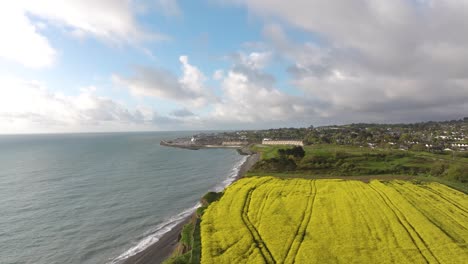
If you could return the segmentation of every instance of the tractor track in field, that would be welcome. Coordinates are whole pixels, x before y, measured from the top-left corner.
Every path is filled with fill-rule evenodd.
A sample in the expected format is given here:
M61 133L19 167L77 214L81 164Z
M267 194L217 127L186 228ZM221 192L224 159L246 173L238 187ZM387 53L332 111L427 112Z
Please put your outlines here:
M405 194L401 189L399 190L397 186L392 187L410 204L418 211L430 222L448 237L454 242L457 243L463 243L463 241L460 241L455 237L444 229L438 221L432 216L428 214L416 203L411 200L413 199L408 199L407 196L409 194ZM463 229L467 229L462 225L460 225L457 221L457 220L452 218L452 222L453 220L457 225ZM445 217L451 217L444 213L443 213Z
M263 213L264 209L271 194L275 191L277 191L277 189L276 188L272 188L263 196L266 198L264 198L262 203L259 209L258 210L257 219L258 217L258 222L261 222L261 217ZM282 185L280 190L279 193L280 193L284 190L285 186L286 185Z
M264 242L259 232L252 222L250 220L248 216L248 213L250 205L252 194L255 189L256 188L251 188L248 192L245 200L244 203L241 215L242 220L247 228L253 239L263 258L266 263L277 263L268 247L267 246Z
M446 231L441 228L439 224L437 224L432 220L433 216L428 215L425 211L421 209L419 205L412 200L406 197L410 196L414 198L416 197L414 196L419 194L415 194L415 191L410 189L405 186L396 185L392 185L393 188L402 195L402 197L410 203L415 208L419 211L435 225L441 229L445 233L450 237L451 237ZM429 203L429 204L433 209L438 211L446 217L451 219L455 225L456 225L461 229L468 230L466 226L459 222L459 220L455 218L451 215L447 213L440 210ZM423 197L425 196L420 195L419 197L426 202L427 202L427 198ZM450 204L453 204L447 200L443 199Z
M310 186L309 199L307 200L307 204L305 209L303 215L301 222L297 229L294 237L292 242L287 250L287 252L283 263L295 263L295 258L300 248L306 234L307 228L309 224L312 214L313 207L315 200L317 190L316 185L316 181L313 179L311 183L310 181ZM290 257L292 259L289 261Z
M447 197L442 193L427 186L422 186L420 187L432 193L437 195L437 196L451 204L455 207L459 209L461 211L466 214L468 214L468 210L466 209L456 201L452 199Z
M426 242L416 230L415 228L404 215L401 211L391 200L384 192L373 186L369 184L369 187L375 191L380 197L387 206L393 213L396 218L400 224L406 231L413 243L416 247L421 255L424 259L426 263L432 263L423 253L421 249L416 242L416 239L420 240L423 244L434 260L438 263L440 262L435 255L431 250ZM402 222L405 222L411 229L414 232L415 236L410 232L409 228Z

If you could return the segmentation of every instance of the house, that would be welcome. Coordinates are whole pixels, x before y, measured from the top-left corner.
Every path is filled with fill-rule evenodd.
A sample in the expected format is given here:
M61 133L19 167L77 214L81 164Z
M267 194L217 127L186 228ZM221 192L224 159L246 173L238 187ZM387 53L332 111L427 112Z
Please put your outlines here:
M303 141L297 140L273 140L268 138L264 138L262 142L263 145L287 145L300 146L304 146Z

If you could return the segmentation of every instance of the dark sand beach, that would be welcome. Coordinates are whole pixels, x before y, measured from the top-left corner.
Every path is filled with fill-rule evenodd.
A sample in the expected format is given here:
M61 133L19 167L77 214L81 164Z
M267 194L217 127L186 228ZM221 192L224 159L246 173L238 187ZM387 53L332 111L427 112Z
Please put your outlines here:
M127 264L157 264L161 263L171 255L177 245L178 239L184 225L189 222L192 216L190 216L161 237L159 241L149 247L141 252L127 259L124 263ZM236 180L240 178L260 159L260 155L256 153L251 155L250 155L242 165L239 170Z

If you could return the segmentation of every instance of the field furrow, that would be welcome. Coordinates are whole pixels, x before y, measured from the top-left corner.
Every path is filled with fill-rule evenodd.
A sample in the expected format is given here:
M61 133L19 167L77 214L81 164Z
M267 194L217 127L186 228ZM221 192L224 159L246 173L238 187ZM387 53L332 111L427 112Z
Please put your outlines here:
M468 209L466 209L467 205L465 199L465 205L462 205L460 201L457 201L456 197L451 197L448 194L441 192L435 188L428 186L423 186L425 189L433 193L435 197L439 197L442 199L446 200L450 205L455 207L459 210L466 216L468 215Z
M458 243L467 243L462 237L468 237L468 227L462 214L452 214L451 204L444 201L444 200L434 203L433 195L428 195L426 190L411 184L406 184L402 182L395 182L390 185L397 191L413 206L417 209L435 225L441 229L441 231L445 233Z
M255 189L251 188L247 193L242 212L242 219L246 227L248 228L251 235L257 247L260 251L263 258L266 263L277 263L267 246L264 242L260 234L255 226L250 220L248 214L251 200L252 194Z
M385 205L389 207L398 220L399 223L405 228L407 233L410 237L413 242L418 248L419 253L424 257L426 263L440 263L428 246L427 244L411 223L409 222L405 216L397 206L391 200L385 192L376 187L369 185L375 192L379 194Z
M316 194L316 190L315 181L309 182L310 188L309 194L305 197L307 201L306 209L304 211L301 222L297 229L295 234L294 239L287 250L285 259L284 259L283 263L294 263L297 254L304 239L306 232L308 226L310 221L313 210L313 205L315 200Z

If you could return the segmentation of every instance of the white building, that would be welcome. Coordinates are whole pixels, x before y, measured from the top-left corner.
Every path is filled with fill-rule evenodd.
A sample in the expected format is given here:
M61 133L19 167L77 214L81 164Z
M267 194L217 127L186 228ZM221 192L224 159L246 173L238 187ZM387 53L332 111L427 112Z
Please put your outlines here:
M297 140L274 140L266 138L262 141L263 146L264 145L287 145L300 146L304 146L303 141Z

